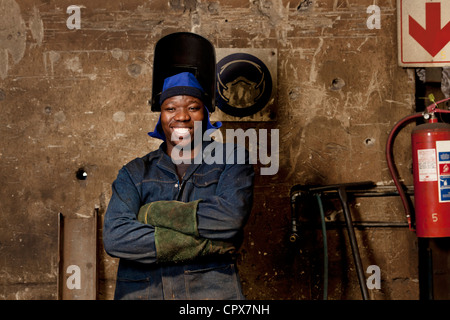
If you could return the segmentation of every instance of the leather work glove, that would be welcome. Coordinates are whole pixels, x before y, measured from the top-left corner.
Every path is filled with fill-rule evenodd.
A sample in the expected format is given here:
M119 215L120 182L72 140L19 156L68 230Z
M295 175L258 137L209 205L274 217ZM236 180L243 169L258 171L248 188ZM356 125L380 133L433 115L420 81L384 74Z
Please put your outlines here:
M149 203L141 207L138 216L138 220L146 224L149 224L156 227L162 227L181 232L188 235L198 236L197 221L196 215L198 204L201 200L192 201L187 203L173 200L174 201L157 201Z
M199 236L197 225L197 219L196 215L198 204L201 200L191 201L186 203L178 201L158 201L147 204L141 207L138 216L138 220L143 223L151 225L155 227L155 243L158 262L176 262L190 260L199 257L214 254L221 254L232 253L235 249L234 245L229 242L210 240Z
M215 254L221 254L232 253L235 249L233 244L226 242L211 240L204 238L191 236L174 230L162 227L155 227L155 241L157 260L159 262L178 262L190 260L199 257Z

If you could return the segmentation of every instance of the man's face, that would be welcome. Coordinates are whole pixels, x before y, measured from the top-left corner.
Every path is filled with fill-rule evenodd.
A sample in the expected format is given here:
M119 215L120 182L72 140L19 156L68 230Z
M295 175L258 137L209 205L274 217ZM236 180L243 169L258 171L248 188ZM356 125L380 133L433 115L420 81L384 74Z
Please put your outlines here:
M167 145L167 153L170 153L173 147L177 145L186 145L192 141L194 136L194 121L203 121L204 117L204 107L202 102L200 99L190 96L180 95L178 96L174 96L166 99L161 106L161 122L162 128L166 137Z

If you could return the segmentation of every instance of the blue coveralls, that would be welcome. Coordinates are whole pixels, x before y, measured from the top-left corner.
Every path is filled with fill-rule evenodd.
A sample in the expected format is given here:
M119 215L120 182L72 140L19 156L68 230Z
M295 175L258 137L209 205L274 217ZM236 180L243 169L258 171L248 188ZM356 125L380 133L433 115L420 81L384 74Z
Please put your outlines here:
M112 187L112 196L105 215L103 234L104 248L109 255L120 258L115 291L115 299L242 299L243 297L235 262L232 256L211 256L180 263L158 263L155 246L154 227L137 221L137 217L140 207L156 200L175 200L186 202L202 199L198 206L197 213L198 231L201 237L214 240L233 241L238 248L241 241L242 231L252 207L254 170L248 159L248 153L242 148L235 145L223 144L214 142L203 142L203 163L189 166L181 182L177 176L175 166L171 159L165 152L165 141L159 148L141 158L137 158L121 168ZM208 164L215 155L220 144L223 148L223 160ZM245 163L241 164L244 157Z

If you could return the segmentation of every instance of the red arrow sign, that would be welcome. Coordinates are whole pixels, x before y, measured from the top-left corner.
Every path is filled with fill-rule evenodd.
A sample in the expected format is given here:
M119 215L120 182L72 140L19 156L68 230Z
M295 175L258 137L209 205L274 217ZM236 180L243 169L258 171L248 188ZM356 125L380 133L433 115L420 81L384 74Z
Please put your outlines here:
M409 34L433 57L437 55L441 49L443 49L450 40L450 22L443 28L441 30L441 3L426 3L426 26L425 30L413 17L409 16Z

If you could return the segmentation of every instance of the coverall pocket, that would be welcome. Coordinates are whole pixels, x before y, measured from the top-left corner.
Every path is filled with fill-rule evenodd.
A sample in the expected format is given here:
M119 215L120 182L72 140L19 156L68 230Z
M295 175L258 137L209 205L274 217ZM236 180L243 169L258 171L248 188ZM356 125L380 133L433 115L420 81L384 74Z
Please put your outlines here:
M116 286L114 299L119 300L148 300L150 292L150 278L133 279L131 278L121 278L117 277Z
M193 182L193 184L197 187L209 187L210 185L217 184L220 178L220 176L223 171L221 168L214 168L205 173L194 173L192 178Z
M184 275L187 299L198 300L230 300L243 299L243 297L239 281L234 264L227 264L203 269L189 270L185 270Z
M194 187L194 198L196 199L207 198L216 193L217 186L219 181L220 175L222 171L220 168L215 168L203 174L194 174L192 178L192 182Z

